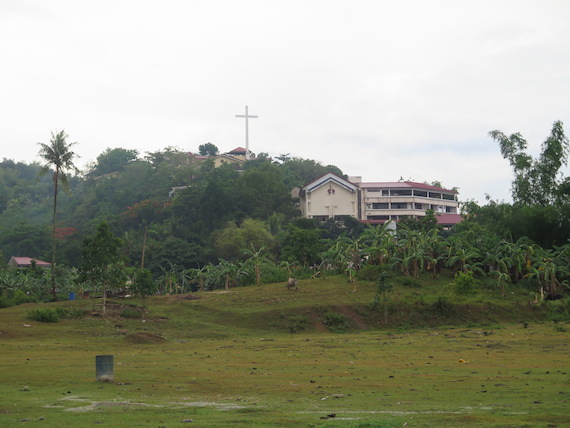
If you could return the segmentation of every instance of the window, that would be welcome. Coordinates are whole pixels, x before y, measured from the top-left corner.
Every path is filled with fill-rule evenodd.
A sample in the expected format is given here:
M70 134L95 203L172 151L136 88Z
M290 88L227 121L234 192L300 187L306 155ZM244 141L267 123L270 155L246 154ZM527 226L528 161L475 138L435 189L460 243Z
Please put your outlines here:
M450 200L455 200L455 195L453 194L443 194L443 199Z
M412 189L393 189L391 193L392 196L411 196L412 194Z
M379 216L367 216L367 220L389 220L390 218L390 216L386 215L381 215Z
M389 196L390 194L388 189L383 189L382 192L382 196Z
M389 204L387 203L374 203L370 205L372 205L372 209L389 209Z
M413 192L415 196L423 197L427 197L427 191L415 190Z
M429 195L429 197L436 199L441 199L441 193L435 192L430 192Z
M407 209L407 203L392 203L391 206L392 209Z

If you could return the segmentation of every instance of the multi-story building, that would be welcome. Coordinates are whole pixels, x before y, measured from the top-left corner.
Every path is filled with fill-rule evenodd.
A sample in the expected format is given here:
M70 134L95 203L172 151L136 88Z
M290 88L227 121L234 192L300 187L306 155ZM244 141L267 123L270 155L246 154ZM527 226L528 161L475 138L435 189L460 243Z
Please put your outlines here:
M343 215L349 215L367 223L383 223L389 220L396 221L405 218L418 218L426 215L426 211L433 210L437 217L440 224L449 226L460 222L458 195L457 190L450 190L421 183L405 181L401 182L362 182L361 177L350 177L348 181L332 173L328 173L305 185L299 192L301 214L305 217L325 219Z

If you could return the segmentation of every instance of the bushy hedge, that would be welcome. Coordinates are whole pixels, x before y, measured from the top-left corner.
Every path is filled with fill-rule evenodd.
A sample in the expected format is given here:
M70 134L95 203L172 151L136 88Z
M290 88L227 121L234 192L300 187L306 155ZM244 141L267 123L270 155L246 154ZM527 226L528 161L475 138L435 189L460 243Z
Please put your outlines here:
M62 307L58 307L54 309L50 308L41 308L30 310L28 313L28 319L33 321L44 322L57 322L61 319L73 319L82 318L87 313L85 310L70 308Z
M34 309L28 312L28 319L33 321L44 322L50 322L54 323L59 321L60 317L56 310L49 308L42 308L38 309Z

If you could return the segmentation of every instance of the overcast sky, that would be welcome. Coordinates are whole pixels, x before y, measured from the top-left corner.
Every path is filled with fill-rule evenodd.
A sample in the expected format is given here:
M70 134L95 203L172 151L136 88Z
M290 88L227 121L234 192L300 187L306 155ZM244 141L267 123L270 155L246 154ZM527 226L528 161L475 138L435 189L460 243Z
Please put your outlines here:
M0 0L0 157L29 163L38 160L38 142L48 143L52 132L65 129L79 154L78 166L89 164L107 148L137 149L141 155L170 146L195 152L202 143L213 142L223 153L245 144L245 122L234 115L244 114L245 104L258 119L250 119L250 148L254 153L287 154L338 166L345 174L362 177L364 181L397 181L401 177L421 182L439 180L447 187L459 187L460 199L484 202L486 193L495 199L509 201L512 172L487 132L498 129L507 134L519 132L529 141L529 151L536 157L555 120L563 120L570 135L570 2L565 0L464 0L399 1L269 0Z

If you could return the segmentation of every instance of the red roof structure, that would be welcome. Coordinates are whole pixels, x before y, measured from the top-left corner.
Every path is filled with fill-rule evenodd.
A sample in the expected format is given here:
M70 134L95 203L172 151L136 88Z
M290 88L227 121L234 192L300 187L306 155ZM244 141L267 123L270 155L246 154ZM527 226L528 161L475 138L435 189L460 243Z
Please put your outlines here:
M37 259L29 257L20 257L12 256L8 264L13 267L31 267L34 262L36 266L41 267L47 268L51 267L51 263L47 262Z
M450 227L457 224L461 223L464 219L460 214L438 213L434 213L438 224L444 227ZM371 220L365 219L367 220L360 220L361 223L368 224L383 224L388 221L393 221L397 223L400 221L398 220Z
M247 151L245 148L241 147L238 147L228 152L227 154L234 155L245 155Z
M455 190L451 190L416 182L405 181L401 182L364 182L360 183L359 187L367 189L370 188L374 189L377 188L385 188L383 189L392 188L398 189L409 188L414 188L426 190L437 191L444 191L454 193L459 193Z
M437 223L443 226L453 226L453 225L461 223L464 219L460 214L455 214L447 213L443 214L436 214Z

